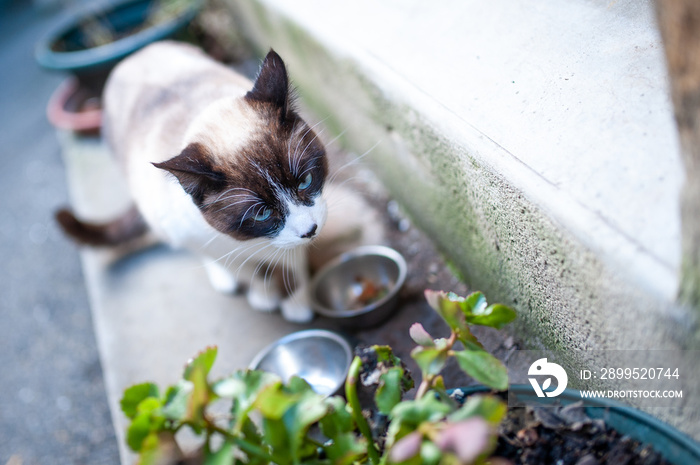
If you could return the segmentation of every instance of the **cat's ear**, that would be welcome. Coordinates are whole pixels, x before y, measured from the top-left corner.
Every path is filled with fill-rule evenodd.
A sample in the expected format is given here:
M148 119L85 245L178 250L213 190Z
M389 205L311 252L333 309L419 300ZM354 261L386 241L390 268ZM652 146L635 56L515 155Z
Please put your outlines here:
M246 99L267 103L271 103L280 109L280 114L283 121L286 116L289 104L290 96L289 82L286 68L282 59L275 51L271 49L265 58L254 84L253 89L246 94Z
M215 171L212 167L210 158L205 148L201 144L193 143L185 148L180 154L162 163L152 163L156 167L168 171L176 177L184 189L193 199L197 205L201 206L207 193L220 190L223 186L225 181L224 175Z

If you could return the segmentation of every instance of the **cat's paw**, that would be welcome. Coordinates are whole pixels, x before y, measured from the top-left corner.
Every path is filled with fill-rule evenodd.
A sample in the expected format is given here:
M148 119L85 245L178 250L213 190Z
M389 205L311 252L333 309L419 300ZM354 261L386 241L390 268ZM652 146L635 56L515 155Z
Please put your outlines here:
M292 297L282 300L280 307L282 315L287 321L298 323L306 323L310 321L314 318L314 313L310 307L307 299L298 299Z
M253 279L250 284L247 294L247 299L250 306L256 310L266 312L271 312L277 309L280 306L281 296L278 288L270 283L263 280Z
M279 297L272 296L267 293L261 293L249 290L247 294L247 300L249 305L255 310L263 312L271 312L277 309L280 305L280 301Z
M222 265L215 261L211 260L205 260L204 264L208 277L213 288L220 293L229 294L234 294L238 289L238 282L230 271Z

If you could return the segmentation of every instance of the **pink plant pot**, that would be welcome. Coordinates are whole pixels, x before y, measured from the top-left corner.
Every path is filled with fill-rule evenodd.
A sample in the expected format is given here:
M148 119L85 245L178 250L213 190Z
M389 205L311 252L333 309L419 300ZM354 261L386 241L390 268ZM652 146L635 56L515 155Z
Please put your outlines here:
M60 129L69 130L84 134L98 134L101 126L102 114L100 96L85 86L81 86L77 77L71 76L64 81L54 92L50 98L47 107L47 117L53 126Z

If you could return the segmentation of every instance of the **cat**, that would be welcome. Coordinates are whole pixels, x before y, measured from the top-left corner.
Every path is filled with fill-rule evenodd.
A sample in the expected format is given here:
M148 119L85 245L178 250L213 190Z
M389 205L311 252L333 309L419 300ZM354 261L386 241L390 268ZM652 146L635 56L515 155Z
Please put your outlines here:
M306 248L321 232L327 217L326 201L322 195L328 174L326 151L314 130L298 115L284 62L275 51L269 51L254 82L209 58L195 46L165 41L153 44L123 60L110 74L103 93L104 111L103 131L111 149L124 169L136 209L109 223L97 225L80 221L68 210L61 210L56 216L64 230L80 242L95 245L110 245L125 242L149 230L160 240L174 247L187 249L201 256L211 284L219 292L234 293L243 281L247 286L247 300L254 309L269 311L279 308L285 320L305 323L313 318L308 296L309 271Z

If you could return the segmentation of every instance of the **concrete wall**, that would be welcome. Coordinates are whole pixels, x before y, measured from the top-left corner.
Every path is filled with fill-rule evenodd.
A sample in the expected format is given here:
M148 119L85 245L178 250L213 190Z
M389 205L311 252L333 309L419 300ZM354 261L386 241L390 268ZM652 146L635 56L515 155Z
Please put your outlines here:
M518 329L529 346L568 350L575 359L577 349L692 348L697 336L696 314L675 304L680 260L680 219L678 199L683 177L659 34L649 2L541 2L522 4L506 1L390 2L325 2L321 0L226 0L238 25L261 54L271 46L283 56L303 100L324 122L330 136L344 132L342 142L359 154L373 147L368 159L419 227L430 234L461 277L492 300L510 304L519 310ZM664 411L658 415L699 437L697 398L690 396L682 411Z

